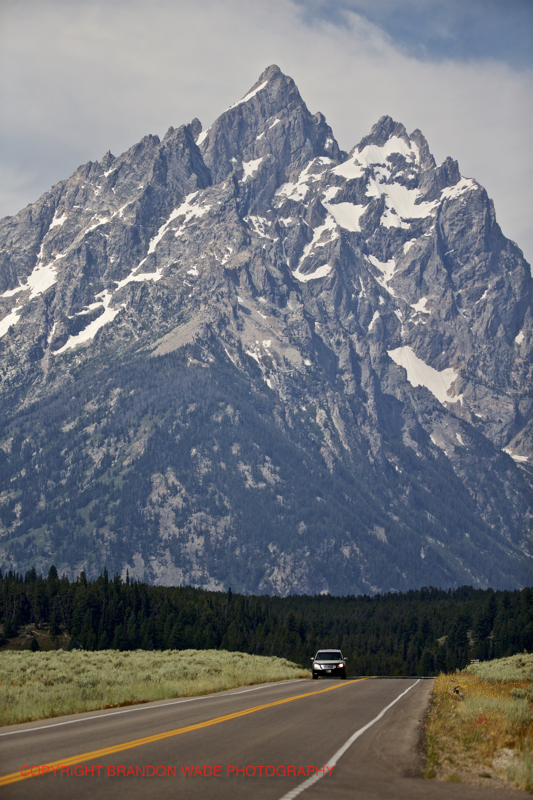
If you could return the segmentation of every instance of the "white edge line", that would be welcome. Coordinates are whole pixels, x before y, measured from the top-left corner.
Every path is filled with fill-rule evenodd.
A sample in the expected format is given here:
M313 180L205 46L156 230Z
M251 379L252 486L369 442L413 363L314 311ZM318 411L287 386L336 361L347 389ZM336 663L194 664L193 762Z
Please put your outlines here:
M153 710L168 706L199 700L203 700L215 697L231 696L254 691L264 688L300 681L302 679L288 679L290 680L268 683L248 689L233 692L227 689L228 695L222 692L182 699L157 705L147 704L140 705L133 708L123 709L117 711L69 720L62 722L54 723L33 728L28 728L0 733L0 736L4 736L13 735L38 731L75 723L90 721L95 719L138 711Z
M419 679L404 691L378 714L375 718L354 733L337 751L326 764L325 767L329 768L328 772L335 766L337 762L351 745L358 738L374 724L383 717L385 713L409 691L421 681ZM280 800L292 800L324 776L316 773L315 774L293 789L284 795Z

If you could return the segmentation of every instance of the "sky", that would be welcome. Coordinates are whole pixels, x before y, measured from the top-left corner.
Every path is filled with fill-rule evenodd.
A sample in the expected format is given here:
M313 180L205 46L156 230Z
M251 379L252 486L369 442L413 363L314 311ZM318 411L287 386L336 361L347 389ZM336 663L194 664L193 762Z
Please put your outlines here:
M310 111L324 114L342 148L349 151L384 113L403 123L409 132L417 128L423 132L438 163L450 156L458 160L461 173L480 182L494 201L499 224L505 235L519 244L530 264L533 258L533 0L0 0L0 216L15 214L85 162L100 160L109 149L117 156L149 133L162 137L170 126L177 127L198 117L206 129L227 107L245 95L265 68L274 63L294 79Z

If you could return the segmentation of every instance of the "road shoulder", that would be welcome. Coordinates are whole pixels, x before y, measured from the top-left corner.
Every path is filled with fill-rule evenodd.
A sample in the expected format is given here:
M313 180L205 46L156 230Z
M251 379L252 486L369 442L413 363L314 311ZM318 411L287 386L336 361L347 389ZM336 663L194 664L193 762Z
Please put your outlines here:
M422 680L356 741L339 761L335 769L335 778L328 779L327 794L331 800L352 797L362 800L427 800L432 797L438 800L514 800L522 794L512 789L490 790L480 787L423 779L425 760L422 725L434 684L434 680ZM302 794L302 800L323 800L324 787L320 781ZM404 681L397 680L397 695L406 689Z

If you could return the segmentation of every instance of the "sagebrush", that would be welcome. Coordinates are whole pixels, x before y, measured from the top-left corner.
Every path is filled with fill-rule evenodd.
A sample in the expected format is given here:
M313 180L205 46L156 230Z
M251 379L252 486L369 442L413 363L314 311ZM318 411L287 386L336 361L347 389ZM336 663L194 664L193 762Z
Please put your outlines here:
M238 686L309 677L310 672L284 659L217 650L155 651L142 651L122 652L110 650L94 652L57 650L45 652L17 651L5 651L0 654L0 724L5 725L115 706L153 701L184 696L202 695L225 690Z

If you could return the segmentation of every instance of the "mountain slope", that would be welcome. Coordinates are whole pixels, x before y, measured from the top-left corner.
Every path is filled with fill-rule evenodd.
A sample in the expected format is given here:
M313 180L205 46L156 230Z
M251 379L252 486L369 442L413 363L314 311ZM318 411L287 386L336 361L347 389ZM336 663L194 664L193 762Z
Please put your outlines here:
M531 404L532 278L519 248L503 236L486 191L448 159L438 167L422 134L384 117L348 155L340 150L322 114L310 115L293 81L274 66L265 71L250 91L203 133L198 119L159 138L148 136L122 156L86 165L16 216L0 222L0 357L2 410L0 528L3 567L22 569L34 564L97 574L104 565L148 580L259 592L368 592L398 590L426 584L512 587L531 581Z

